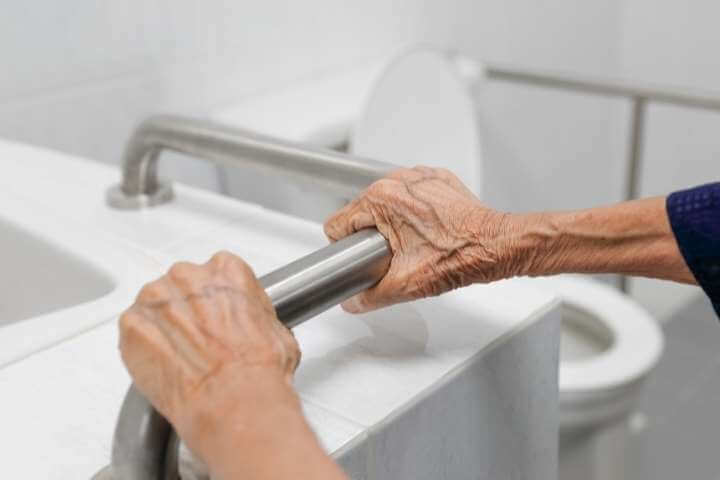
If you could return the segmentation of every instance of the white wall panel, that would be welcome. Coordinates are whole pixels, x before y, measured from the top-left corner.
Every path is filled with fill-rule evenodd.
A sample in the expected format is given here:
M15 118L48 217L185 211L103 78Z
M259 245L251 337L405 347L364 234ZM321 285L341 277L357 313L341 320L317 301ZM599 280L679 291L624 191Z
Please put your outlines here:
M644 81L720 93L720 62L717 57L720 44L720 31L717 27L717 20L720 16L720 3L713 0L672 1L668 0L626 0L622 5L622 66L626 75ZM648 110L648 125L640 188L641 195L664 195L675 190L712 181L720 181L720 113L693 110L657 104ZM698 289L657 281L638 279L632 282L633 295L659 315L665 317L681 306L693 295L699 295Z

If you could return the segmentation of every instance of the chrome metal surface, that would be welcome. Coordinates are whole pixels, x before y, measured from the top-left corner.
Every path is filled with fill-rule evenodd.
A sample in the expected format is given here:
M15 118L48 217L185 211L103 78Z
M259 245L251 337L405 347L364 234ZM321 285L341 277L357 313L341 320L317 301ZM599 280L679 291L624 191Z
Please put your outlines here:
M569 73L527 69L502 64L484 63L484 69L486 78L526 84L611 96L630 98L643 98L650 101L720 111L720 92L701 92L683 88L646 84L640 82L627 80L594 77Z
M109 188L106 194L106 199L108 204L116 208L125 210L147 208L162 204L171 201L174 197L172 186L170 183L161 182L157 184L156 189L152 192L148 194L139 194L129 195L124 192L120 184Z
M367 229L325 247L264 276L259 279L271 299L280 320L289 327L293 327L371 286L383 276L388 267L392 255L386 239L374 229ZM113 442L111 472L113 480L177 480L177 448L179 444L170 425L132 385L127 394L120 412Z
M280 320L287 326L291 328L320 313L376 283L387 269L390 256L389 248L386 239L374 229L367 229L341 240L264 276L260 280L271 300Z
M368 185L390 171L392 166L384 163L286 141L267 136L206 121L175 116L156 116L146 120L136 129L128 143L124 154L122 183L107 194L107 202L115 208L130 209L156 205L169 201L172 197L171 186L159 182L157 174L157 164L160 153L164 150L171 150L191 155L230 167L248 166L273 171L285 176L291 181L313 185L315 189L351 198Z
M647 107L647 100L641 97L633 100L630 125L630 130L628 152L628 164L626 190L626 199L632 199L636 198L640 195L639 188L639 184L642 166L643 146L645 134L645 122Z
M638 198L640 194L639 190L643 153L643 148L645 133L645 123L647 108L647 101L644 97L633 98L630 128L628 155L625 199L629 200ZM620 277L620 290L626 293L629 293L629 282L628 277L624 275Z
M166 451L172 428L165 418L156 412L148 400L132 385L128 391L121 408L113 439L111 463L110 472L113 480L164 480Z

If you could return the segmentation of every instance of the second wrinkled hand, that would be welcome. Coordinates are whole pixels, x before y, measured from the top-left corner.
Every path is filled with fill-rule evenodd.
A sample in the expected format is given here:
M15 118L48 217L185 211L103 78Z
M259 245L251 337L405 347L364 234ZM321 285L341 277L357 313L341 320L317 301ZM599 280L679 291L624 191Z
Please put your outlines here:
M400 169L373 184L357 198L326 221L324 230L330 241L336 241L361 229L375 227L388 241L394 254L388 272L377 285L345 302L342 307L350 313L361 313L397 303L435 295L476 282L488 282L509 276L503 269L503 245L495 240L505 227L507 216L484 206L462 183L456 176L447 170L424 167Z

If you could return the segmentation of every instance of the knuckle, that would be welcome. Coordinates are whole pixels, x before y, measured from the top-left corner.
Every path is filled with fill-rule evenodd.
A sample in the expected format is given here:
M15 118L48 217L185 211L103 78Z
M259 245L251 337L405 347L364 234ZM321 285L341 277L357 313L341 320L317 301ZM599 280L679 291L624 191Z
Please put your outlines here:
M120 316L119 321L119 327L122 332L128 331L134 328L137 324L137 316L130 311L126 311Z
M142 316L130 310L129 310L122 314L119 320L120 344L120 349L123 350L129 339L135 339L141 336L145 328L145 324Z
M396 182L389 179L381 179L372 185L368 192L368 197L372 198L377 197L383 197L387 195L392 192L395 188Z
M168 271L168 276L175 280L185 280L189 278L194 274L198 267L188 262L177 262L172 265Z
M249 265L240 257L226 250L222 250L213 255L210 261L214 266L220 269L224 269L228 268L238 270L241 272L246 272L250 270Z
M449 181L455 181L457 178L455 174L449 169L445 168L437 168L436 171L439 177L444 180Z
M300 353L300 349L299 344L296 338L290 330L286 330L286 336L285 334L284 339L288 352L292 355L297 357Z
M155 302L163 300L166 296L166 290L163 286L160 280L156 280L143 286L139 292L137 299L140 303L148 303Z
M335 239L336 227L337 220L334 218L330 218L323 226L324 233L328 238L332 239Z
M257 281L254 273L250 266L244 261L238 257L236 260L228 264L228 269L225 275L230 278L233 283L239 288L247 291L252 289L257 283Z
M211 257L210 262L218 266L222 266L233 261L236 256L230 252L226 250L222 250L217 252Z
M255 280L255 276L253 271L249 264L243 260L238 257L234 263L235 268L237 268L243 279L248 281Z
M264 365L279 366L283 365L285 360L285 350L283 345L276 341L266 344L258 345L253 353L254 356L259 363Z

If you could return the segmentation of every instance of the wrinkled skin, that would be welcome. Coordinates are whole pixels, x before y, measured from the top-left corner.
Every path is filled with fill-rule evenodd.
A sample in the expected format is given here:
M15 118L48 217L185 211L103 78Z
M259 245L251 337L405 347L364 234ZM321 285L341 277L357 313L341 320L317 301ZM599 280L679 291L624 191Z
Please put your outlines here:
M218 427L212 423L247 397L247 384L269 386L278 400L292 390L291 379L301 357L298 345L290 331L278 321L269 299L247 264L232 254L220 252L204 265L176 263L166 275L143 287L134 304L120 318L120 348L122 357L138 388L171 423L194 451L203 454L203 429L211 430Z
M508 270L513 263L503 261L507 245L496 240L506 227L506 215L486 207L448 170L425 167L417 167L410 169L400 169L373 184L357 198L326 221L325 233L332 242L365 228L375 227L389 242L393 255L388 272L377 285L345 302L342 307L350 313L361 313L397 303L440 294L476 282L487 282L511 276Z

